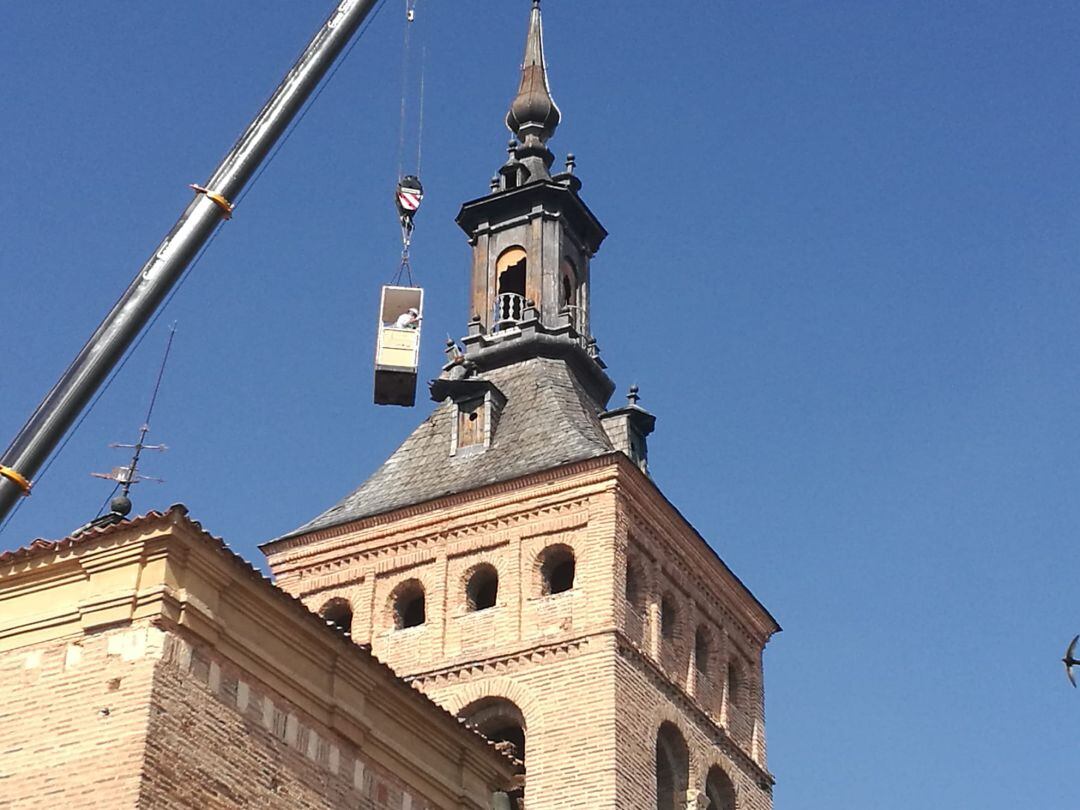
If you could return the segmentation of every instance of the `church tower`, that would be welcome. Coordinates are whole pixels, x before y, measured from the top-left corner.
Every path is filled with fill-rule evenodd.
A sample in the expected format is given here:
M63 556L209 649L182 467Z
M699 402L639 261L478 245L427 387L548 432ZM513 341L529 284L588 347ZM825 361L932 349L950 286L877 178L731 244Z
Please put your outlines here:
M625 403L608 404L616 387L607 374L589 325L591 263L607 233L582 199L572 155L555 175L549 143L561 119L546 76L539 0L533 0L520 84L505 121L514 137L486 196L464 204L457 219L472 249L469 320L462 350L452 344L441 376L430 384L435 409L374 474L347 497L296 531L263 546L278 583L449 710L514 751L525 767L517 798L529 810L600 808L643 810L764 810L772 805L764 735L762 652L779 625L648 477L647 439L656 424L633 387Z

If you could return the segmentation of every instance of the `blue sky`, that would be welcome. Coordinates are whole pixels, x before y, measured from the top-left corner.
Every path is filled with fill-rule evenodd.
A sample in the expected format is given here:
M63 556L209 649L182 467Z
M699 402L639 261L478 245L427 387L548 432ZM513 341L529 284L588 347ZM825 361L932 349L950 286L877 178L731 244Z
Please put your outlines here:
M768 735L778 808L1053 807L1073 802L1079 695L1067 686L1058 659L1080 624L1080 384L1080 152L1080 6L1062 2L733 2L680 4L547 0L544 7L551 86L565 117L551 148L576 153L584 197L612 234L593 264L593 327L620 391L634 381L659 422L650 447L654 479L785 626L766 655ZM65 534L95 515L109 487L87 475L125 460L106 443L135 437L172 320L179 330L150 435L172 449L144 466L168 483L142 485L134 494L137 511L184 501L208 529L257 562L256 544L296 527L350 491L391 452L427 411L374 408L369 390L378 287L392 276L400 243L390 199L397 168L401 3L390 1L0 540L0 548ZM0 4L0 138L6 194L0 196L0 303L7 349L0 364L0 437L12 437L191 198L186 183L204 181L329 10L329 2L128 2ZM464 333L468 245L452 221L461 202L482 195L505 154L504 113L516 87L528 2L419 2L418 36L428 46L423 176L427 194L415 237L414 267L426 289L423 377L436 376L444 335Z

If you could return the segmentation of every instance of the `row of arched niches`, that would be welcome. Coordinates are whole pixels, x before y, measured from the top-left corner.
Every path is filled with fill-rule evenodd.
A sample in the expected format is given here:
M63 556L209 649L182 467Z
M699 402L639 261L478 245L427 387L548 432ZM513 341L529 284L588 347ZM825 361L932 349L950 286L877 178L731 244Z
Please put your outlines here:
M669 581L653 560L633 553L626 560L623 614L625 635L641 655L648 658L753 757L754 724L760 717L760 682L755 665L722 628ZM733 784L720 766L714 766L705 774L690 774L686 740L674 723L662 723L656 730L657 808L684 808L692 796L708 797L710 810L734 810ZM527 754L527 726L524 714L513 701L500 697L486 697L461 708L459 716L524 762ZM383 607L384 615L373 617L373 625L391 636L406 638L429 623L428 595L422 578L404 573L392 586ZM543 546L532 563L533 577L521 583L531 598L543 601L574 597L577 581L577 561L573 547L562 542ZM490 560L472 563L454 587L452 613L460 617L501 608L499 570ZM348 600L339 596L324 601L318 611L325 621L347 635L352 633L353 611ZM515 802L523 800L519 789Z

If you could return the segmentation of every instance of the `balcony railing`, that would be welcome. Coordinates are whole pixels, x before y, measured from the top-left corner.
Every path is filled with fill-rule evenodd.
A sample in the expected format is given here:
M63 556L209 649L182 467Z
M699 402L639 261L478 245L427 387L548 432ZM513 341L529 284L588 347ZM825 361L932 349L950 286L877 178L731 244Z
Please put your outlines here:
M496 299L495 312L495 326L496 330L508 328L517 325L523 318L526 302L525 296L515 293L500 293Z

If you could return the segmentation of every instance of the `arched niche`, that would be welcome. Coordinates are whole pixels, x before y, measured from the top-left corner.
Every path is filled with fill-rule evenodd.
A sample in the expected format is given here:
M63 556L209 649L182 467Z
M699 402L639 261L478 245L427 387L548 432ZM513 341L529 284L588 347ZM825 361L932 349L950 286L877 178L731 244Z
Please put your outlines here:
M689 751L683 735L673 723L664 722L658 730L656 746L656 810L684 810L687 806L687 793L689 785Z

